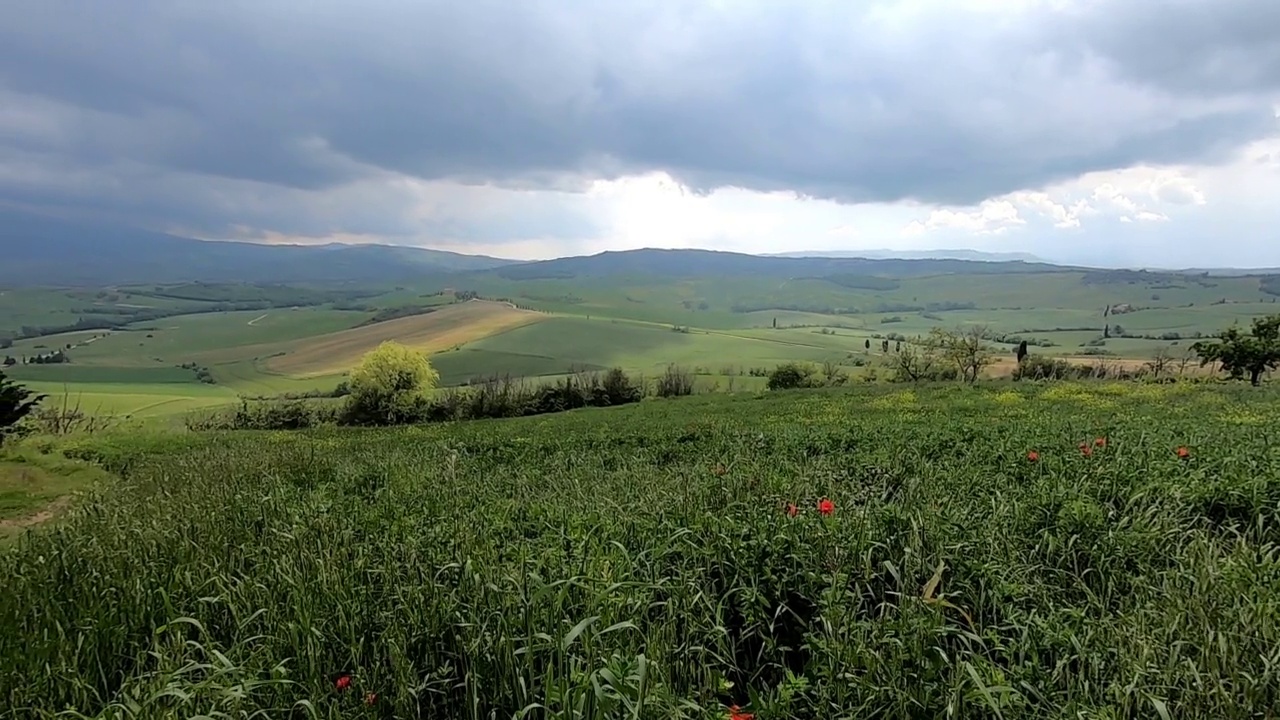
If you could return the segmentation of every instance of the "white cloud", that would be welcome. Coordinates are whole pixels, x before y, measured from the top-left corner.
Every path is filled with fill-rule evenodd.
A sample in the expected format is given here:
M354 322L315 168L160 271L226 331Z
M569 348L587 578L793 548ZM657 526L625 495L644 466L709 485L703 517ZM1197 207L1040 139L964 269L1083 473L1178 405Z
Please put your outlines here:
M966 231L977 235L1002 233L1015 226L1026 224L1014 204L1007 199L995 199L982 202L977 209L970 211L961 211L949 209L932 210L924 221L912 221L901 231L908 237L917 236L933 230L944 229L954 229Z

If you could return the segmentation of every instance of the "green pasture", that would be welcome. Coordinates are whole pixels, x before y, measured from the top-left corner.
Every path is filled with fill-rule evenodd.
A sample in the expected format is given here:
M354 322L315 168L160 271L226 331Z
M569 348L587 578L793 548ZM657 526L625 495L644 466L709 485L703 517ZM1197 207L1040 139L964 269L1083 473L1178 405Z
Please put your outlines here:
M83 317L122 318L130 311L196 309L208 305L204 302L145 296L111 288L92 289L25 288L17 289L0 288L0 336L14 334L24 326L55 326L71 324Z
M179 414L190 410L224 405L235 401L238 393L227 387L197 383L97 382L82 382L70 383L38 381L23 383L35 391L49 395L44 405L58 407L67 405L91 414L145 417Z
M502 333L471 343L457 351L436 354L431 358L445 383L459 382L477 376L510 374L516 376L556 375L574 368L601 369L617 366L630 372L652 375L661 372L672 363L689 368L736 368L769 367L791 360L813 361L840 360L846 354L829 348L705 330L674 331L668 326L605 318L553 317L538 323Z
M1236 386L1065 383L858 387L844 390L685 398L516 419L383 429L100 436L55 445L63 453L127 472L121 481L86 494L53 532L29 531L0 557L0 718L109 717L122 707L133 717L483 718L539 717L548 720L708 720L727 717L734 705L758 718L1261 718L1280 705L1279 457L1274 448L1275 390Z

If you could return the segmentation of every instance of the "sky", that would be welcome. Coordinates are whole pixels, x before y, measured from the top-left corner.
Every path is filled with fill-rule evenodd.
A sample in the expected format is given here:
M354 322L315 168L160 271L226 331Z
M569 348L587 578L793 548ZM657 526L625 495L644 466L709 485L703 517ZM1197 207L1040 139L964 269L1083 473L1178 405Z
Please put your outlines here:
M608 0L218 0L8 0L0 5L0 206L201 237L272 242L382 242L526 259L645 247L698 247L749 252L957 248L1030 253L1056 261L1108 266L1280 267L1280 3L1275 0Z

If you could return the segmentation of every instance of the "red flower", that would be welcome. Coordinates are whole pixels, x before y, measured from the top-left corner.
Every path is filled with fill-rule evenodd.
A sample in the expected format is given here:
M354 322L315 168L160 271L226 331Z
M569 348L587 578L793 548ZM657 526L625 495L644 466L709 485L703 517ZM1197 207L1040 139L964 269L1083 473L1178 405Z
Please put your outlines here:
M1032 450L1027 453L1027 460L1031 462L1037 462L1040 456L1037 451Z
M1099 437L1094 440L1094 445L1099 448L1105 448L1107 444L1107 439L1104 437Z
M374 705L377 701L378 697L376 693L370 692L366 694L364 702L368 706Z
M787 503L786 510L787 514L791 517L796 517L799 511L797 506L793 503Z
M1089 457L1093 454L1093 450L1088 443L1081 443L1079 447L1081 452L1085 457Z
M734 705L729 707L729 720L754 720L754 714L743 711L736 705Z
M817 504L818 511L824 516L828 516L834 513L835 507L834 503L830 499L824 498Z
M1182 459L1186 459L1190 457L1190 452L1188 448L1184 446L1180 446L1175 450L1176 456Z
M350 689L352 682L350 675L343 674L334 681L335 687L340 692Z

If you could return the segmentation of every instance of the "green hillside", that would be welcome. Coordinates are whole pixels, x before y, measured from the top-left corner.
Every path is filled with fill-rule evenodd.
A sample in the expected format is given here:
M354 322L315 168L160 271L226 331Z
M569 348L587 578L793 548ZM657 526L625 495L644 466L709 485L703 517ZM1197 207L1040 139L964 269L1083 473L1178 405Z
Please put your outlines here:
M1280 578L1275 560L1280 458L1273 450L1274 391L1212 385L1062 384L1011 386L870 387L852 391L670 400L510 421L461 423L392 430L103 437L62 446L72 456L96 459L125 477L87 497L56 532L35 532L0 558L0 716L106 716L126 704L135 717L288 716L298 707L314 718L516 717L532 706L545 718L722 718L731 704L758 717L1255 718L1280 705Z

